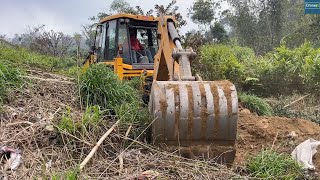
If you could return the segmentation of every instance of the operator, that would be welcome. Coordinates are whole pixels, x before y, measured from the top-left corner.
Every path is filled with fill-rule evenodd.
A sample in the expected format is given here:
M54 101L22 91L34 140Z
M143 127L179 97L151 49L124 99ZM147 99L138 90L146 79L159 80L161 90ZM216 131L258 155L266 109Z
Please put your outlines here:
M137 29L129 29L130 35L130 39L131 49L135 51L136 53L137 62L140 63L148 63L149 61L147 56L145 55L147 54L144 48L141 44L137 38Z
M144 49L143 47L137 38L137 29L131 29L129 30L130 32L130 37L131 49L135 50L136 51L143 51Z

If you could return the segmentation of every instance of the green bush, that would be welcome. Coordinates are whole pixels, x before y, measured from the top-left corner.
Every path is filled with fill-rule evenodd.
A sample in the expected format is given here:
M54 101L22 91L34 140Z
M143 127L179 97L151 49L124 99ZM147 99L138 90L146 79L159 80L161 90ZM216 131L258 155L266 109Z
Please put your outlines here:
M308 43L306 43L295 49L290 49L283 45L275 49L275 51L269 53L259 61L264 61L264 65L260 64L255 68L259 77L260 81L263 86L262 93L266 95L289 95L295 93L304 93L309 92L316 93L320 94L320 49L315 49Z
M141 96L138 89L133 88L128 82L119 80L116 74L114 74L113 70L107 66L102 64L92 65L85 73L81 75L79 84L81 99L82 97L82 103L87 106L94 105L98 105L104 109L109 109L115 112L118 117L126 122L139 122L147 120L148 114L142 106Z
M292 180L297 179L302 177L302 167L289 155L285 154L281 154L271 150L263 150L262 152L255 156L250 157L248 160L247 167L250 172L252 177L254 178L269 179L275 179Z
M0 104L6 95L9 88L17 87L22 82L21 79L20 74L21 76L21 71L18 69L11 66L6 65L4 62L5 61L0 61Z
M210 80L215 80L228 79L233 81L234 82L240 82L243 80L244 76L244 65L240 63L240 61L235 53L231 47L224 45L206 45L201 48L200 53L200 57L199 62L202 66L199 72L205 79Z
M268 103L261 98L258 97L254 95L249 95L244 93L240 93L239 96L239 98L241 105L248 109L252 112L254 112L261 116L271 116L272 114L272 109Z
M284 44L274 50L263 56L255 56L253 52L250 48L236 46L216 45L206 45L201 48L199 60L199 64L196 64L196 71L206 79L211 80L228 79L237 85L238 89L263 96L269 96L273 95L277 96L282 95L290 95L294 93L304 93L308 92L320 94L320 49L313 48L310 43L306 43L295 49L290 49Z

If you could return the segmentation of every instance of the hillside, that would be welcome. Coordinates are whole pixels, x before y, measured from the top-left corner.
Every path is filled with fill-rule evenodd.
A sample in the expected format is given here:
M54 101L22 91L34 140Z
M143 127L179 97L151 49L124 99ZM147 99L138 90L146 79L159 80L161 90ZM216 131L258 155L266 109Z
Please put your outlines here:
M103 132L96 132L94 137L75 137L66 132L59 131L55 125L69 110L75 119L79 119L84 112L79 105L77 96L74 90L76 87L73 79L60 75L45 72L38 70L27 70L25 82L21 89L9 92L8 99L1 112L1 142L7 146L17 148L22 151L22 163L18 170L7 173L7 177L18 178L22 176L30 178L35 177L43 178L57 176L69 172L69 177L77 163L81 162ZM203 162L184 159L174 154L170 154L156 149L140 140L130 147L128 143L133 141L125 137L126 131L118 128L105 142L82 173L80 177L88 177L92 178L105 177L118 179L142 176L141 172L148 171L152 175L169 178L191 178L200 179L204 178L225 179L229 177L246 177L246 174L239 175L238 169L245 166L248 156L258 154L262 149L271 147L278 152L290 153L296 145L309 138L320 138L320 126L304 119L292 119L276 117L260 117L250 113L246 110L242 110L239 115L238 132L237 157L234 166L230 169L217 165L212 162ZM320 167L320 155L316 154L314 161L318 171ZM288 137L288 134L293 131L297 132L298 137L294 139ZM105 119L109 121L109 125L99 130L107 129L115 121L110 117ZM6 162L2 159L1 164Z

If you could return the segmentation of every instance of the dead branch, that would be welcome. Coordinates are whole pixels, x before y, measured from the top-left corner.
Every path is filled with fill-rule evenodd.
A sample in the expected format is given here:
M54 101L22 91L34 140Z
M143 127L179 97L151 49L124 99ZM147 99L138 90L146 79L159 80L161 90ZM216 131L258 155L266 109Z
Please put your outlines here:
M98 148L109 135L119 123L120 121L119 119L106 133L102 136L96 144L94 148L91 151L80 165L80 170L84 169L83 168L93 156L97 150Z
M304 96L299 98L296 100L284 106L284 108L286 108L304 99L309 96L311 95L309 94L308 94Z
M17 125L23 124L27 124L31 126L34 124L28 121L22 121L20 122L10 123L5 126L7 127Z

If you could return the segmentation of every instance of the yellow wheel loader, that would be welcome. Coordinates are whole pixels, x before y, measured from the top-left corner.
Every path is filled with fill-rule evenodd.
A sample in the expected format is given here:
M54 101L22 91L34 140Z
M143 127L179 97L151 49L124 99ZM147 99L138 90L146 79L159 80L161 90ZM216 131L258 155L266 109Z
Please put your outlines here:
M98 24L96 36L97 40L84 64L84 70L94 63L104 63L113 66L114 72L118 75L119 79L129 79L133 77L145 77L151 79L152 84L151 91L147 92L149 99L149 109L151 114L154 119L152 126L152 143L166 150L171 151L178 152L182 155L189 158L215 158L216 162L229 163L233 162L235 155L235 147L237 135L238 103L237 93L234 85L227 80L221 81L202 81L200 76L192 76L190 62L196 55L192 49L183 49L180 39L176 29L176 19L172 16L163 16L159 17L125 14L118 14L103 18Z

